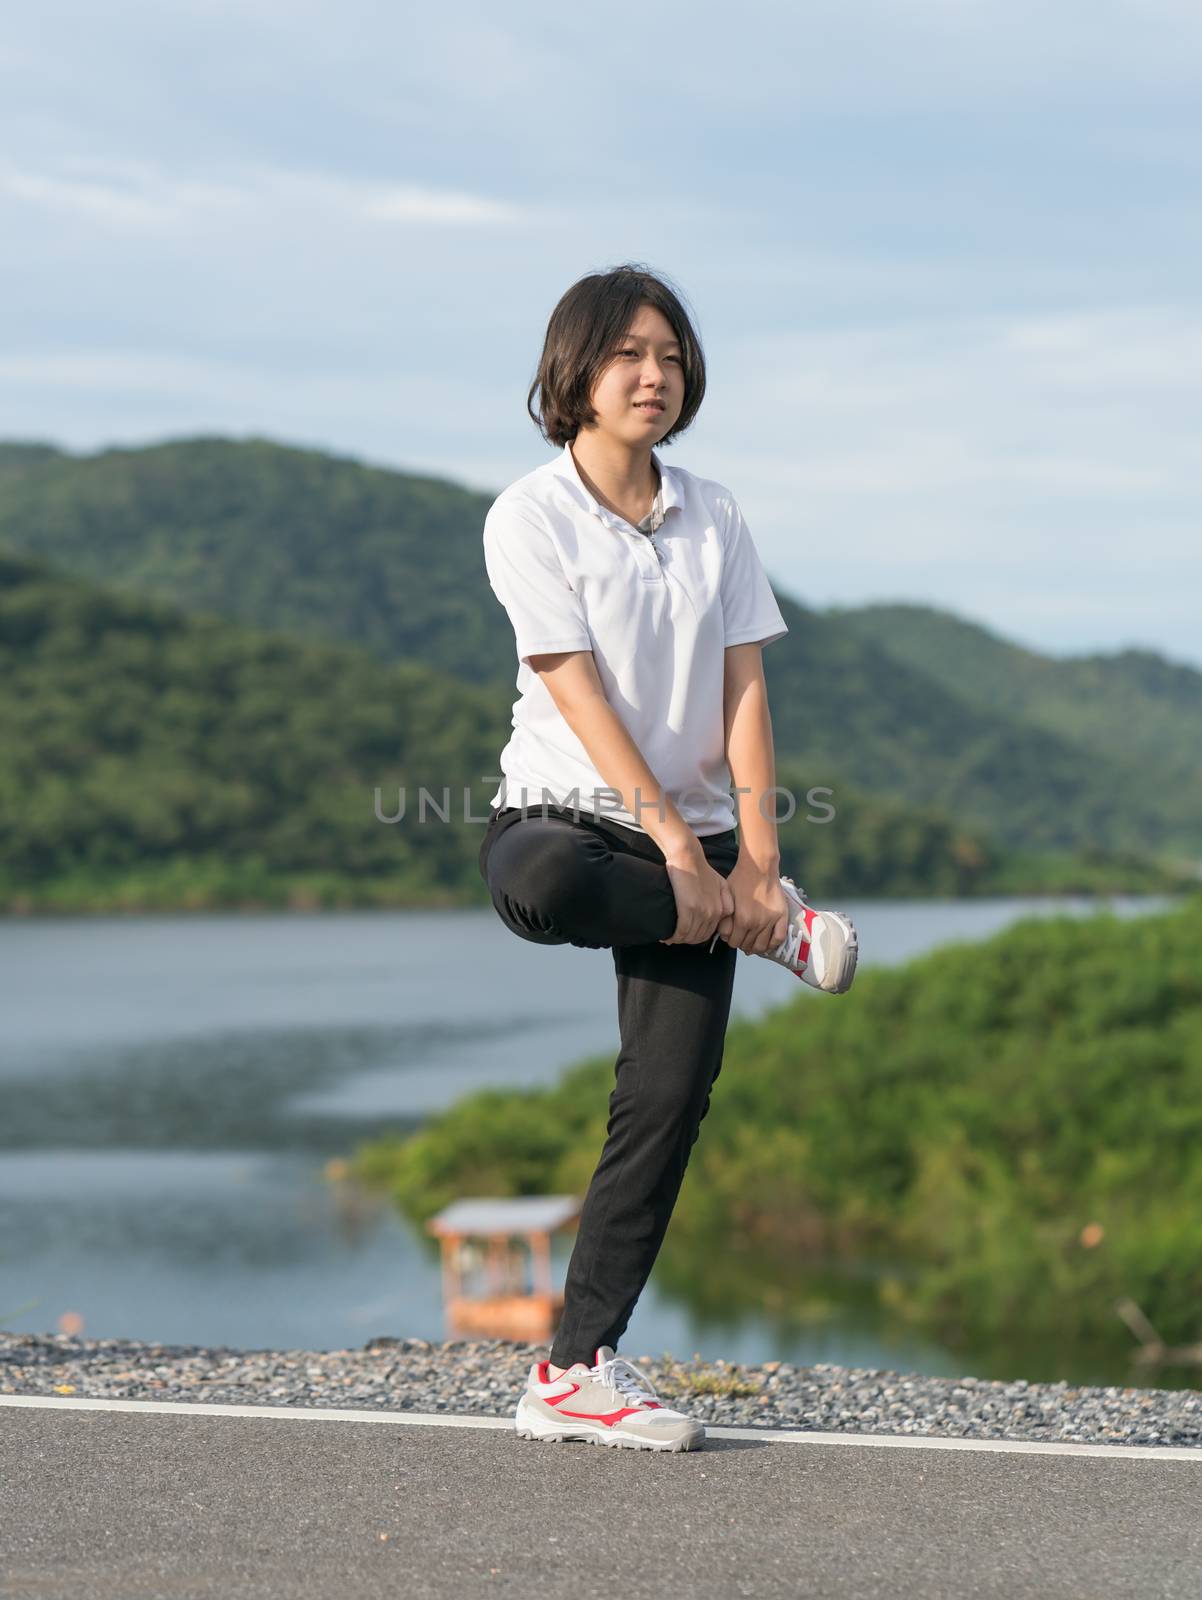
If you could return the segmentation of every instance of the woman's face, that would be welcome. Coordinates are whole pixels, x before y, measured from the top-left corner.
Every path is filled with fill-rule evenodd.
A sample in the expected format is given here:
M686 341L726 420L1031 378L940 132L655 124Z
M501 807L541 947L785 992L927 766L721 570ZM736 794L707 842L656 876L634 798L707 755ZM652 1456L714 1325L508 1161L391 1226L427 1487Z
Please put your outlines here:
M641 306L609 364L602 371L594 385L590 399L598 417L595 426L629 444L655 445L674 425L682 410L685 389L682 351L669 322L658 309L646 304Z

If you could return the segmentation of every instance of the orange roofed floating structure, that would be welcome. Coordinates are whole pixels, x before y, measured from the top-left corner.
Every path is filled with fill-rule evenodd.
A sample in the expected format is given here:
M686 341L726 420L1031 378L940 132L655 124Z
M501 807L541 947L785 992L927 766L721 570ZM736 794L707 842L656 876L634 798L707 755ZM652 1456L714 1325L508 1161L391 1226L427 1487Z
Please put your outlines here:
M537 1342L555 1333L563 1311L563 1294L552 1287L550 1265L550 1235L578 1220L581 1201L574 1195L496 1197L476 1197L457 1200L426 1222L426 1230L439 1238L442 1256L444 1309L450 1335L472 1334Z

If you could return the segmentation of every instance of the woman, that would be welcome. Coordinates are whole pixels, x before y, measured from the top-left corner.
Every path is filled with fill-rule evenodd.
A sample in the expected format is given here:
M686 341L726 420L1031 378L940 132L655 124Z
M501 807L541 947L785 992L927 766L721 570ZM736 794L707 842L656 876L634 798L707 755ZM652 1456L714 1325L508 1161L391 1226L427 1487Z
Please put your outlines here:
M478 861L496 909L511 931L532 942L611 948L617 977L620 1039L606 1143L584 1202L566 1279L564 1311L548 1360L534 1364L514 1422L519 1435L673 1451L700 1447L704 1426L659 1402L648 1380L614 1352L659 1251L722 1057L738 950L776 960L814 987L841 993L855 974L856 934L845 916L811 909L790 879L780 877L774 803L774 752L760 649L788 632L741 512L725 486L663 462L653 449L688 428L706 388L702 347L677 295L657 276L628 265L578 281L552 313L528 411L559 455L504 489L486 515L483 544L488 578L514 626L520 695ZM735 815L731 778L747 801Z

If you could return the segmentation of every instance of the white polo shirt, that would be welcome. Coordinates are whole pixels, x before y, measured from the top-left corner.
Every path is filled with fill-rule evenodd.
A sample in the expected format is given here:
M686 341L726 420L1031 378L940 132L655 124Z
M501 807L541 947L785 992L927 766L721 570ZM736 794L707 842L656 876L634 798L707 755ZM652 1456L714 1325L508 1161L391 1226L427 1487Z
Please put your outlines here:
M483 538L488 581L512 621L519 664L511 736L499 758L503 779L490 804L494 808L552 803L646 832L645 826L603 779L527 658L542 653L591 649L605 693L659 782L697 836L721 833L737 824L724 741L724 648L749 641L771 642L788 632L744 518L730 490L652 455L660 476L660 497L645 527L659 524L651 537L599 503L583 483L569 446L501 492L486 515ZM643 814L655 818L650 795L640 797Z

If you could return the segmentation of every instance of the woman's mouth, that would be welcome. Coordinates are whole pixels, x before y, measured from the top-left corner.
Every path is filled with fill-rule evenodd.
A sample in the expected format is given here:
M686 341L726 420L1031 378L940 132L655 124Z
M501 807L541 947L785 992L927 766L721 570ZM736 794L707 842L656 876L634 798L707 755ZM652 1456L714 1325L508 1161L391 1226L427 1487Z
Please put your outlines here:
M653 401L637 403L635 408L654 414L661 414L664 410L663 403Z

